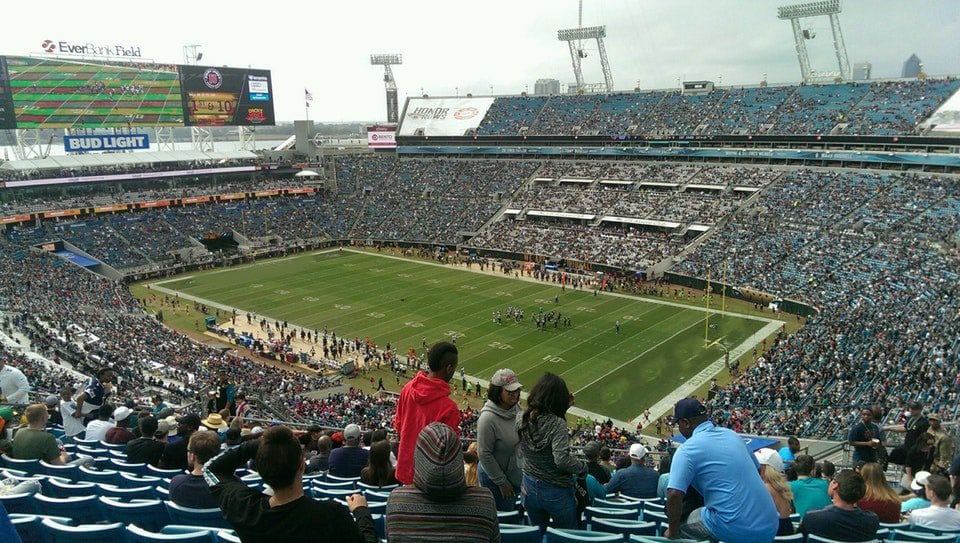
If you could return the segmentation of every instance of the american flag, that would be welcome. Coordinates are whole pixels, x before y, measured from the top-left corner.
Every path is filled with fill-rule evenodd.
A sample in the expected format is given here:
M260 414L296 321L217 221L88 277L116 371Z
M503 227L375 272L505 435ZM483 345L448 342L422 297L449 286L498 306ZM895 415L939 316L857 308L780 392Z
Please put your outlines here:
M305 101L307 104L309 107L309 103L313 101L313 97L311 93L305 87Z

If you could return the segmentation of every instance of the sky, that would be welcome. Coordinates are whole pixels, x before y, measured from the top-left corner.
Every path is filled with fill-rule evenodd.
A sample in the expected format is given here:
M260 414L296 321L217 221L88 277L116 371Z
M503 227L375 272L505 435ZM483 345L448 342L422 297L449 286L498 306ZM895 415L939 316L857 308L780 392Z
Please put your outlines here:
M394 67L402 107L406 96L485 94L516 94L533 88L538 78L557 78L565 86L574 79L567 45L557 40L557 29L578 27L577 0L448 0L273 2L204 3L180 0L124 5L56 0L41 6L30 2L9 2L4 5L4 30L0 37L0 55L41 54L40 43L46 39L140 46L144 57L166 63L183 63L183 44L200 44L204 64L271 69L277 120L304 119L304 88L314 96L309 118L317 122L384 121L386 116L382 68L369 65L370 53L401 53L404 64ZM758 84L764 73L771 84L801 80L790 24L775 17L778 5L800 3L787 0L583 0L583 26L606 25L605 46L616 90L675 88L678 80L710 80L725 85ZM916 52L929 75L960 74L960 0L844 0L840 21L850 62L871 61L874 78L898 77L905 58ZM807 44L814 69L837 69L827 17L804 21L817 36ZM587 82L603 82L596 45L585 43L584 77Z

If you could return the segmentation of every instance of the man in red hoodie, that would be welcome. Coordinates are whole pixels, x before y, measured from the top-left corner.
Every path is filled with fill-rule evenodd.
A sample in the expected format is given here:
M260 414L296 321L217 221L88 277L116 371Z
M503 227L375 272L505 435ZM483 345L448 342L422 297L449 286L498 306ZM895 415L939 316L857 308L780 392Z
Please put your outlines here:
M458 349L450 342L439 342L431 347L427 356L429 368L429 373L420 372L402 388L397 406L394 427L399 437L399 442L395 477L404 484L408 485L413 483L413 463L414 452L420 431L432 422L444 422L459 434L460 412L456 404L449 396L451 391L449 382L454 376L458 363Z

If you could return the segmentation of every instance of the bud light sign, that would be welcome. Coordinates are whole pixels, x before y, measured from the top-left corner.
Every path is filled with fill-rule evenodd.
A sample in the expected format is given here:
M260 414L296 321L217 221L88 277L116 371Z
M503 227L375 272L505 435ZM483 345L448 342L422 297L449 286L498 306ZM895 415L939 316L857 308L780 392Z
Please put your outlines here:
M64 152L120 151L135 150L146 150L150 148L148 134L119 134L115 135L72 135L64 136Z

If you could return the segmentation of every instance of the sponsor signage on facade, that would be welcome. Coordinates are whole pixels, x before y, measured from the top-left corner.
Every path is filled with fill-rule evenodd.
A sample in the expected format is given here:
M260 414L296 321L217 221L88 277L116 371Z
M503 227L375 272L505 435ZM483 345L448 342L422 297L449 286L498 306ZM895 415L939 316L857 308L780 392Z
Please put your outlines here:
M64 136L64 151L71 152L112 151L139 150L146 150L150 148L148 134L115 134L113 135L70 135Z
M494 101L494 97L482 97L480 98L413 98L408 101L404 116L400 128L400 136L464 136L468 130L477 128Z
M141 46L118 44L112 44L88 42L74 42L63 40L56 40L46 39L41 42L41 48L45 53L61 55L96 56L110 57L143 58Z

